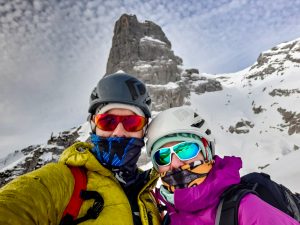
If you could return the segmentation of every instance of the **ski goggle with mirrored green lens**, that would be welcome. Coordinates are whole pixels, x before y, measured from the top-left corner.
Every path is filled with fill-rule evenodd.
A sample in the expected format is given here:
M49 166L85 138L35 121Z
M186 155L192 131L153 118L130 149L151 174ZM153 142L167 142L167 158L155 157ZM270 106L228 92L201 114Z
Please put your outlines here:
M154 160L155 163L159 166L165 166L170 165L171 161L171 157L172 153L175 153L178 158L183 161L186 161L195 158L199 153L201 149L199 145L197 143L193 142L182 142L172 146L168 147L164 147L157 150L153 156Z

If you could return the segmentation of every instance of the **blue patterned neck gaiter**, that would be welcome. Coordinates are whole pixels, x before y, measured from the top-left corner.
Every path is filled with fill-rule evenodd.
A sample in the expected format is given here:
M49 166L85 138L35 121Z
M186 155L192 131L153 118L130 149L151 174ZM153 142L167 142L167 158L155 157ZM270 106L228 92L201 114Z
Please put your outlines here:
M91 140L94 145L92 152L100 163L104 166L112 171L120 182L124 184L128 184L134 182L137 175L137 162L141 153L141 149L144 145L144 140L139 138L110 137L106 138L105 137L101 137L95 134L91 134Z

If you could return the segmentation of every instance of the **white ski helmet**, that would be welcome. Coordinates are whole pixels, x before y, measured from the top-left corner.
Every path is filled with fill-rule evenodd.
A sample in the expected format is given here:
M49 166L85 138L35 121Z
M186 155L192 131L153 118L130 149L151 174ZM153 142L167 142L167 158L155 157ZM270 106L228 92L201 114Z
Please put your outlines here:
M155 152L152 153L155 142L164 137L168 135L181 133L194 134L201 138L205 138L208 143L210 150L210 157L213 157L215 153L214 147L215 145L215 141L208 126L206 121L196 113L194 111L192 108L185 106L181 106L168 109L158 114L151 122L148 128L146 136L147 137L146 148L148 156L152 156Z

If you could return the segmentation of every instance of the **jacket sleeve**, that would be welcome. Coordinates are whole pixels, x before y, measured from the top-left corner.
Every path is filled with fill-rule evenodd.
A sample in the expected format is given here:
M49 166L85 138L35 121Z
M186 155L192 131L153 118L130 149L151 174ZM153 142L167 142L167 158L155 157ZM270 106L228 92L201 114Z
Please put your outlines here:
M294 219L288 215L276 208L270 205L255 195L251 194L247 194L241 201L239 209L238 214L239 225L271 225L269 224L276 225L299 225L299 222Z
M57 164L51 163L37 170L19 177L15 179L0 189L0 225L19 225L23 224L30 225L54 225L59 224L62 214L69 201L71 194L72 196L74 185L74 179L71 172L68 167L62 164Z

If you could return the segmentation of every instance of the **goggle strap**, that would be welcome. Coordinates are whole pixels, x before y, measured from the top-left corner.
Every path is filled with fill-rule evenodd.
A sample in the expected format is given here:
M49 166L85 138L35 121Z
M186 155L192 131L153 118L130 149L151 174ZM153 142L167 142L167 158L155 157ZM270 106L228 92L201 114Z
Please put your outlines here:
M208 152L207 148L208 144L207 140L206 139L202 137L201 140L203 144L205 153L205 159L207 160L209 156L207 155L209 155Z

